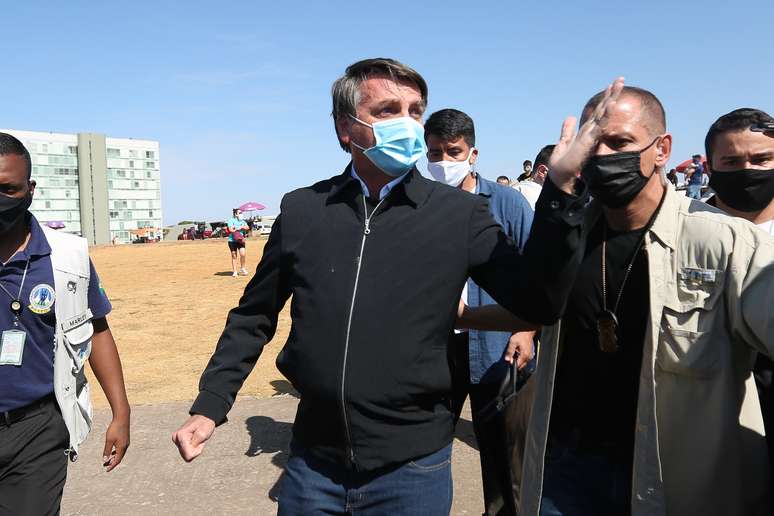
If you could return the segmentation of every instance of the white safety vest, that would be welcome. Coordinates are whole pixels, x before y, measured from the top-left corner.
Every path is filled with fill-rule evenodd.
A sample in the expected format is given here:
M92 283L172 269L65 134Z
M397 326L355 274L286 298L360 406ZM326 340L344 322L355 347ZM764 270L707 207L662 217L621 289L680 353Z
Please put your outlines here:
M84 366L91 353L93 331L92 314L88 305L88 294L90 278L90 264L86 239L70 234L60 232L41 226L51 249L51 260L54 278L56 325L54 343L54 393L70 436L69 458L73 461L77 460L78 447L86 438L91 428L92 410L89 387L84 372Z

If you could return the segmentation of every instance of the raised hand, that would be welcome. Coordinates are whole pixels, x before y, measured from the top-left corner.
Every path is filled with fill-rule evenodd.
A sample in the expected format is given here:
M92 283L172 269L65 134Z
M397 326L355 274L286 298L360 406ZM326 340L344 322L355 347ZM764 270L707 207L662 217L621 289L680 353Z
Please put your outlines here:
M587 121L582 126L576 136L575 131L577 120L572 116L566 118L562 126L560 139L551 156L548 175L553 183L567 193L573 193L575 182L583 166L597 145L607 122L607 118L612 108L616 103L624 86L624 77L619 77L606 88L604 97Z

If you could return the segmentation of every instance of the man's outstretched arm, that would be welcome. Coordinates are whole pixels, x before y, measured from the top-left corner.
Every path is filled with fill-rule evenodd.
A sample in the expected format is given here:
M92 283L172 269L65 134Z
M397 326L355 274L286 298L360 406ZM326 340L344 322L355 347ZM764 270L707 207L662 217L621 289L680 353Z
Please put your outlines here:
M219 340L215 351L202 375L199 385L200 392L190 411L191 417L172 437L184 459L189 462L198 456L217 425L224 422L246 377L250 374L264 347L276 333L278 315L290 295L290 287L281 256L281 222L278 216L255 274L246 287L237 307L229 312L225 328Z

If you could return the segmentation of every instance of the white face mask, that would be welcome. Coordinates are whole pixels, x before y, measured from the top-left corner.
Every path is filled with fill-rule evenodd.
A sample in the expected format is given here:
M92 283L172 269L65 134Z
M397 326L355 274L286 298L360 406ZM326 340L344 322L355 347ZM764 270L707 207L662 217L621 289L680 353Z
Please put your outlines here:
M475 148L472 148L466 160L460 161L450 161L428 162L428 171L436 181L455 187L459 186L463 181L471 169L470 159Z

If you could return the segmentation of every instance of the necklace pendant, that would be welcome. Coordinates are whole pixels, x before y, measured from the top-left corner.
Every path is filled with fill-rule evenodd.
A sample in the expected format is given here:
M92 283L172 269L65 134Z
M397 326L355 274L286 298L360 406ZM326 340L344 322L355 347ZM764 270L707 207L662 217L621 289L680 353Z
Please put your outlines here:
M598 336L600 349L604 352L609 353L616 353L619 349L617 334L618 323L615 314L609 310L604 310L598 315L597 324Z
M18 317L21 313L22 309L22 305L20 301L16 299L13 299L10 304L10 308L14 315Z

